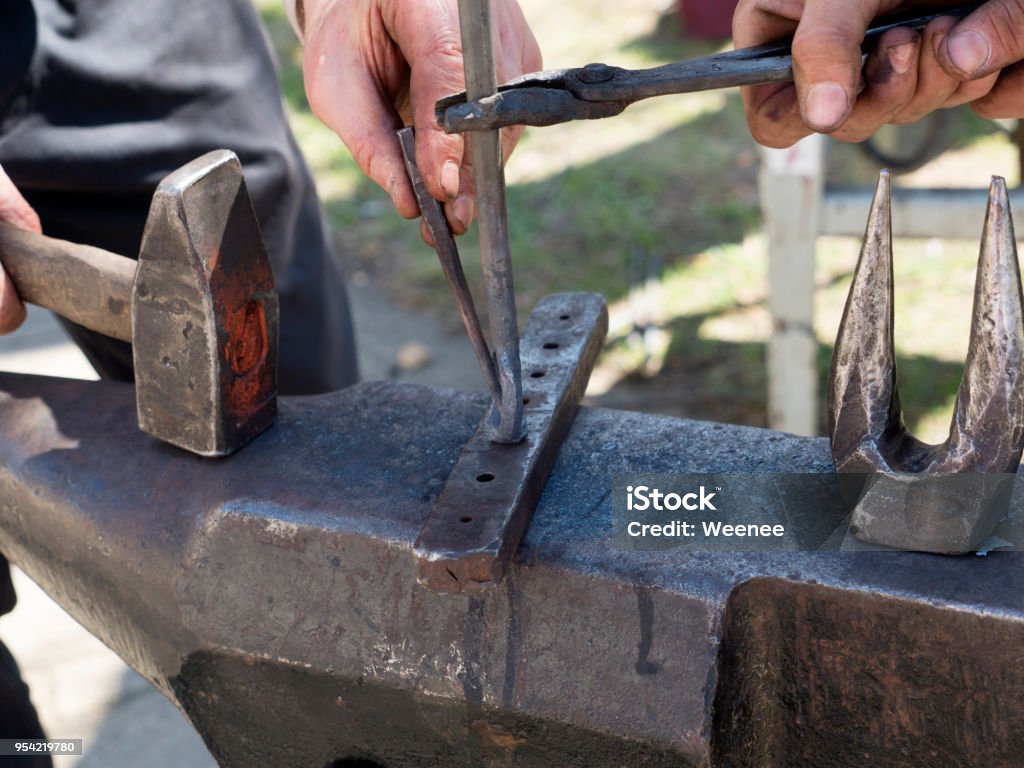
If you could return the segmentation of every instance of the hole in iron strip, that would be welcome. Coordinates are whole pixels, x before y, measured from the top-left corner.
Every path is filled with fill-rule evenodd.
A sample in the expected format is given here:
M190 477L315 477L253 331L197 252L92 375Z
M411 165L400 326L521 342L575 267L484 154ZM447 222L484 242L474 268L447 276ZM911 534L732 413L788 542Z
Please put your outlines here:
M469 523L473 521L473 517L466 515L468 516L463 516L460 518L460 522L463 523Z
M548 342L543 345L543 349L550 350L559 349L560 345L555 342Z
M572 316L568 314L564 314L560 316L560 320L564 320L562 321L569 320Z
M523 403L524 405L528 405L531 401L531 398L529 397L524 397L523 399Z
M538 370L539 371L534 371L530 374L531 378L537 379L542 378L546 375L546 371Z
M477 476L477 481L483 483L490 482L495 479L495 475L489 472L485 472Z

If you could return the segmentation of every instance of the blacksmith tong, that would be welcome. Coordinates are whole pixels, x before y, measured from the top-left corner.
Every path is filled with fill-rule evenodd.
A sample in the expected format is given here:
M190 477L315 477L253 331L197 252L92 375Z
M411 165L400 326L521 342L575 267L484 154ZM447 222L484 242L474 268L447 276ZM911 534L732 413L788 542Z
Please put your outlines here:
M524 75L498 87L496 94L469 100L466 93L454 94L438 101L435 108L438 122L448 133L490 131L513 125L548 126L571 121L597 119L616 116L634 102L657 96L687 93L731 87L793 81L792 40L741 49L643 70L631 70L594 62L580 68L543 71ZM983 3L976 2L912 17L885 16L867 30L862 46L865 57L873 49L881 35L892 28L905 27L921 30L938 17L964 18Z

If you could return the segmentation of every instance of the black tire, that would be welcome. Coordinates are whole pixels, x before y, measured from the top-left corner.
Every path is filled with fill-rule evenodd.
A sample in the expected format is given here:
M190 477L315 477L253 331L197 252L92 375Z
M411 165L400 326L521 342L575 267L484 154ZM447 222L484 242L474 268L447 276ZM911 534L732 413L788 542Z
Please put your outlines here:
M937 110L916 123L906 126L884 126L874 136L858 145L863 154L881 167L888 168L895 172L909 172L919 168L941 153L944 149L949 120L949 114L943 110ZM895 141L881 142L880 135L884 131L895 133Z

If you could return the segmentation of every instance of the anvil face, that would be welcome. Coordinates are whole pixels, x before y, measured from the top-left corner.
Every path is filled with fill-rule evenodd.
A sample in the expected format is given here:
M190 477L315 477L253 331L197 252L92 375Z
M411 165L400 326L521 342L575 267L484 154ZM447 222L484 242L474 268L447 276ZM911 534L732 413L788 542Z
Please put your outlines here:
M482 397L407 385L368 384L323 397L283 399L277 426L230 459L202 460L138 433L130 386L0 375L0 548L79 620L184 709L222 766L329 766L350 758L384 766L596 766L765 765L829 765L836 754L868 754L873 765L907 765L906 754L928 756L914 765L1003 764L1024 749L1024 674L1014 660L1024 637L1024 570L1016 553L954 559L907 553L714 553L624 551L612 544L609 487L615 472L832 472L828 442L757 430L603 410L582 409L562 450L512 569L501 587L478 595L442 595L418 585L414 541L455 460L486 407Z

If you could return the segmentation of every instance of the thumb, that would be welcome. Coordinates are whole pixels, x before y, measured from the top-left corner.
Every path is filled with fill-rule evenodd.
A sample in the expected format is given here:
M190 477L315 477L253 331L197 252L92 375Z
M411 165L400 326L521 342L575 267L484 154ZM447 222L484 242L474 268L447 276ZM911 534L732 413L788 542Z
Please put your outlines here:
M953 28L937 51L940 64L949 74L960 80L984 77L1024 58L1024 6L1016 0L990 0Z
M870 23L886 5L880 0L851 3L847 0L807 0L792 44L794 75L802 117L809 127L819 132L829 133L842 125L851 113L860 88L862 65L861 43Z

